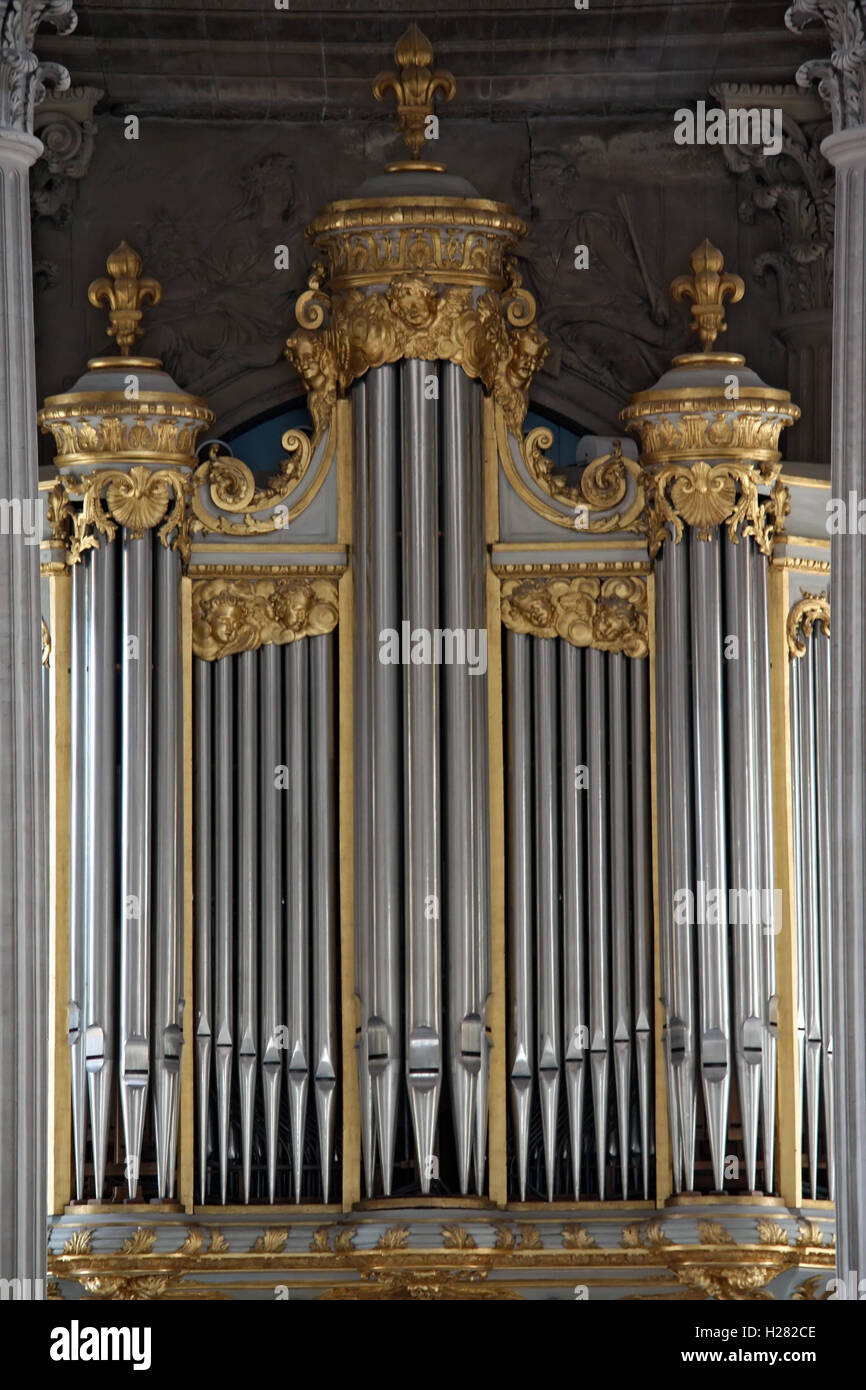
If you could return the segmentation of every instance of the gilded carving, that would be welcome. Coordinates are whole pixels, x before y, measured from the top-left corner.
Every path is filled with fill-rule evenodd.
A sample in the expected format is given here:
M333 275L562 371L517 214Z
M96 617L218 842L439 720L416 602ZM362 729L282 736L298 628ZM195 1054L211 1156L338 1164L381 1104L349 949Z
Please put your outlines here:
M823 593L803 593L803 597L793 605L787 617L786 628L787 644L790 658L798 658L804 656L816 622L829 639L830 633L830 609L828 597Z
M776 1245L789 1245L788 1233L780 1224L767 1218L761 1218L755 1223L761 1244Z
M691 274L676 277L670 285L671 296L676 301L691 299L692 330L700 337L703 351L710 352L719 333L725 331L724 302L727 297L734 304L743 298L746 286L740 276L730 273L723 273L724 260L720 251L705 238L692 254L690 260Z
M394 56L398 71L381 72L374 82L373 92L376 99L382 101L390 90L397 98L397 111L404 140L411 151L413 160L417 161L426 143L425 125L427 117L433 112L435 97L439 94L445 101L452 100L456 90L455 79L449 71L432 69L434 51L429 41L416 24L412 23L395 45Z
M180 397L177 406L168 406L165 401L85 399L73 401L69 397L49 399L38 417L42 430L54 437L57 458L61 464L80 466L105 462L167 463L190 466L196 462L195 441L202 428L213 419L212 411L192 397Z
M511 630L541 638L560 637L575 646L623 653L632 657L644 657L648 654L647 585L638 577L622 576L602 580L588 577L507 579L501 586L501 612L503 624Z
M730 538L735 543L742 537L753 537L761 553L769 555L790 510L789 489L780 481L778 464L760 470L746 463L720 462L713 465L699 459L692 464L670 463L649 471L648 549L653 558L667 538L671 527L675 543L681 541L686 525L697 529L700 540L708 541L718 526L726 524ZM771 484L769 498L761 499L758 489Z
M65 505L58 513L71 525L67 540L70 563L76 563L85 549L99 546L99 533L110 542L116 534L118 525L125 527L133 539L140 539L146 531L159 527L157 533L163 545L168 546L171 534L175 532L175 541L184 558L188 558L185 521L187 480L184 474L170 469L155 469L139 465L127 471L116 469L102 469L86 475L64 475L58 482L67 497L83 499L80 510Z
M504 1286L486 1284L488 1270L452 1269L417 1269L401 1271L378 1269L363 1272L358 1283L338 1286L322 1295L322 1300L371 1301L425 1301L516 1300L521 1297L517 1292Z
M284 1250L289 1234L287 1228L267 1228L263 1234L257 1237L251 1248L252 1253L269 1253L279 1254Z
M157 1233L154 1228L139 1227L121 1246L120 1253L130 1255L150 1254L155 1246Z
M756 1300L770 1300L774 1297L765 1287L779 1271L773 1267L760 1264L702 1265L689 1263L675 1266L673 1271L680 1282L712 1299L727 1301Z
M193 651L200 659L215 660L270 644L282 645L307 636L321 635L333 631L338 620L337 585L335 579L298 576L269 579L219 578L194 580L192 585Z
M190 484L190 504L194 519L190 521L190 533L213 532L237 536L267 534L286 527L293 517L292 511L285 508L266 518L256 514L281 506L292 494L306 475L312 458L313 447L308 436L301 429L289 429L282 436L281 443L287 454L279 463L279 470L262 489L257 487L253 473L241 459L221 454L218 442L211 445L207 458L195 469ZM219 513L242 515L242 521L234 522ZM217 510L216 515L203 504L206 496Z
M464 1228L457 1225L442 1227L443 1245L445 1249L476 1249L476 1242L473 1236Z
M563 1247L567 1249L585 1250L597 1248L597 1243L594 1237L582 1226L576 1223L563 1224L562 1233L562 1239Z

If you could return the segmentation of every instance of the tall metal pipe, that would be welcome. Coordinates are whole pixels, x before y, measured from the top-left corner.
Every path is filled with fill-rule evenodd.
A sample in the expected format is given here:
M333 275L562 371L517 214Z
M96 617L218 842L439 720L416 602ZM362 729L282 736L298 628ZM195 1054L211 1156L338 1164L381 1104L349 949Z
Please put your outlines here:
M224 657L216 663L213 680L215 793L213 825L214 835L215 962L214 967L214 1020L217 1093L217 1130L221 1202L226 1203L229 1146L230 1103L234 1037L234 856L223 848L233 844L236 832L234 786L234 738L235 716L234 685L234 657Z
M590 1041L590 1065L594 1118L598 1191L600 1199L604 1200L607 1147L607 1123L610 1049L610 903L608 879L607 790L607 690L605 653L589 648L585 654L586 674L586 706L589 783L587 862L589 940L588 945Z
M587 927L585 903L586 862L585 833L587 790L585 780L583 717L583 653L569 643L563 642L559 652L561 749L560 770L560 810L562 833L563 1059L568 1112L573 1191L576 1200L580 1197L584 1094L589 1035L586 1008L586 968L584 939Z
M68 1018L68 1038L70 1049L73 1144L76 1196L78 1201L84 1201L85 1189L87 1082L85 1049L86 1009L85 989L89 911L88 798L89 765L87 739L92 724L88 717L89 665L88 637L89 591L92 585L91 562L93 552L84 552L78 564L71 568L70 784L70 863L69 950L70 972Z
M650 1188L649 1168L652 1125L652 1053L653 1013L652 960L653 955L651 870L652 866L649 755L648 685L649 681L648 661L636 659L629 662L630 698L631 812L631 879L633 926L634 997L633 1011L643 1197L648 1200Z
M789 664L789 693L791 724L791 779L794 888L794 916L797 970L797 994L796 1007L800 1086L800 1125L803 1130L805 1111L806 1013L805 992L805 915L803 845L804 828L803 803L803 783L801 761L801 713L800 684L795 661Z
M180 870L182 854L182 823L180 761L182 703L179 624L180 558L175 549L156 545L155 564L154 708L158 736L154 750L153 1006L153 1092L158 1194L163 1201L174 1196L182 1032L182 906Z
M554 1197L557 1122L560 1074L560 982L559 959L560 922L559 903L560 889L558 803L557 789L558 740L557 677L557 643L551 639L533 639L534 706L535 832L536 895L535 902L537 967L536 982L536 1033L538 1044L538 1075L548 1200Z
M449 1072L461 1193L467 1193L476 1124L476 1088L481 1064L482 1022L479 1010L478 871L475 825L479 812L478 762L474 745L479 733L474 716L474 686L478 683L465 660L442 668L443 740L443 851L447 872L444 881L443 912L446 929L448 965L447 998ZM477 600L473 592L473 560L480 542L473 530L477 509L473 508L468 409L473 385L458 366L446 362L442 367L442 477L441 500L442 555L441 627L467 635L477 620Z
M353 821L354 849L355 987L358 1000L356 1038L362 1154L367 1198L373 1195L375 1159L375 1127L372 1078L369 1066L367 1025L371 1012L371 963L372 933L371 918L373 899L371 825L372 790L371 655L375 648L370 629L370 568L372 561L369 542L369 490L367 401L366 382L356 382L352 392L355 472L353 532L354 628L353 661L354 809Z
M406 1075L422 1192L428 1192L434 1169L436 1127L442 1075L441 1014L441 931L439 841L440 796L439 791L438 667L430 656L418 661L414 635L412 658L404 673L404 809L406 960ZM438 490L436 402L426 387L430 380L438 382L437 367L433 362L410 360L401 363L402 403L402 456L403 610L412 633L423 632L430 644L437 625L438 591Z
M259 780L260 833L259 840L260 926L259 945L261 1042L260 1046L265 1128L265 1149L269 1202L275 1201L283 1049L279 1030L284 1026L282 940L283 831L283 803L289 793L282 760L279 712L282 706L281 656L279 647L268 643L259 652L259 727L260 733Z
M798 685L799 723L801 869L803 924L802 928L805 1038L805 1075L810 1191L813 1200L817 1192L818 1126L823 1046L821 1012L818 859L816 805L815 746L815 703L811 640L805 655L794 662L794 677Z
M237 1034L239 1046L237 1058L240 1092L241 1151L244 1201L249 1202L250 1192L257 1053L258 976L257 943L258 930L257 821L258 783L258 652L243 652L238 659L238 721L236 728L238 759L238 947Z
M761 958L762 1082L762 1146L765 1192L773 1192L776 1086L777 1018L775 941L782 922L776 920L772 798L772 763L767 576L767 560L755 546L748 546L752 570L751 583L754 674L755 739L756 851L756 872L764 903Z
M665 724L664 738L669 749L667 785L670 857L666 872L671 914L666 924L670 942L671 994L668 1021L668 1042L675 1079L682 1160L683 1185L687 1191L693 1190L696 1120L696 1048L694 928L690 921L684 922L677 903L694 901L695 878L692 854L693 777L693 738L692 697L688 679L690 655L689 618L689 546L667 542L657 571L663 571L662 587L664 644L658 660L664 663L665 704L658 706L659 721ZM660 877L666 870L660 865Z
M683 1144L679 1113L678 1088L678 1068L674 1067L673 1040L681 1042L684 1036L681 1025L674 1025L673 999L674 959L676 925L674 921L673 816L672 750L673 734L667 691L670 665L667 634L670 599L667 591L669 570L663 552L655 573L656 619L655 704L656 709L657 809L659 925L660 997L664 1012L662 1038L671 1147L673 1190L679 1194L683 1185ZM684 1055L680 1046L678 1056Z
M194 663L195 685L195 892L195 1011L196 1081L198 1132L199 1200L202 1205L206 1201L211 1061L213 1048L214 880L213 827L213 685L214 663L196 659Z
M505 635L507 683L507 754L506 763L508 810L508 927L510 994L508 1062L520 1201L525 1201L534 1071L533 954L534 887L532 821L532 756L531 733L532 703L531 638L508 630Z
M320 1161L324 1203L329 1201L335 1125L337 1072L336 973L336 924L338 907L336 886L334 682L333 668L334 640L331 636L308 637L310 677L310 804L312 893L311 909L313 978L313 1074L318 1126Z
M121 727L121 922L120 945L120 1081L129 1196L134 1198L138 1184L150 1061L151 807L152 691L152 533L147 531L137 540L124 530L122 542ZM103 970L112 951L103 953ZM91 630L97 642L97 622Z
M835 1200L834 1039L833 982L833 936L830 838L830 641L824 632L815 627L811 643L811 654L814 666L816 821L818 865L818 896L820 951L820 986L823 1033L823 1103L829 1200Z
M723 739L720 545L718 533L703 541L696 530L690 528L692 667L694 711L694 760L695 870L698 883L697 918L702 1087L716 1190L723 1188L730 1076L730 1043L725 805L724 801L725 771Z
M752 570L748 539L736 544L724 537L725 600L725 643L736 637L736 650L725 651L725 691L728 731L727 809L728 813L730 890L728 902L738 904L730 919L732 947L735 1021L733 1037L748 1191L755 1190L763 1048L762 997L762 899L757 860L756 721L756 696L753 665L756 634L753 627Z
M288 921L286 965L289 1043L288 1074L289 1104L295 1202L300 1201L303 1170L304 1138L309 1077L309 934L310 928L309 727L310 711L309 688L309 639L301 639L284 647L285 703L286 738L289 752L289 812L286 822L287 907Z
M396 367L389 365L369 371L367 382L370 549L370 620L368 657L372 673L372 789L371 824L373 879L371 926L372 968L371 1015L367 1022L367 1043L370 1072L372 1077L384 1195L391 1193L396 1131L396 1112L402 1057L400 1006L400 949L404 907L402 895L402 799L401 794L402 668L380 661L382 635L389 629L400 631L398 468L396 458L398 414Z
M629 1131L631 1103L632 1002L631 973L631 945L632 939L630 861L628 765L628 685L626 664L631 660L620 652L608 654L609 803L611 849L610 870L612 1044L615 1080L622 1197L628 1197Z

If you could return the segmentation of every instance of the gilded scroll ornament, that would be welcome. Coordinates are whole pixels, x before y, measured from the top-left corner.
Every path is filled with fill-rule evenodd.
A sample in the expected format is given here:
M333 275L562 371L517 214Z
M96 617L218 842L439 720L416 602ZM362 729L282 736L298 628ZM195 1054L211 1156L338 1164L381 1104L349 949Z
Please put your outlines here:
M307 636L321 635L333 631L338 620L337 583L333 579L300 577L250 580L221 578L194 579L192 587L193 651L202 660L216 660L242 652L255 650L266 644L283 645Z
M538 427L522 438L521 431L522 417L516 425L506 417L506 424L522 443L522 455L529 476L541 491L545 492L553 501L569 508L568 512L557 510L542 502L528 489L515 468L506 437L500 432L500 453L507 477L523 500L536 512L559 525L590 534L603 534L615 531L643 531L646 526L647 480L641 465L623 454L620 442L614 439L611 453L589 461L576 484L569 484L561 473L557 473L546 452L554 443L553 432L545 426ZM612 511L622 503L621 510ZM598 518L593 513L605 513Z
M813 627L817 623L829 639L830 633L830 607L828 597L823 593L804 593L802 597L791 609L787 617L786 628L787 645L790 658L799 658L806 654L808 642L812 635Z
M731 540L736 543L741 537L752 537L761 552L768 556L790 510L789 491L779 478L780 464L759 469L746 463L722 462L711 465L701 459L691 464L670 463L647 472L650 500L648 526L648 549L654 558L672 529L674 542L682 541L685 526L695 528L701 540L708 541L719 526L725 523ZM762 500L758 488L769 486L771 496Z
M263 488L257 488L253 471L240 459L220 453L220 444L212 443L207 457L194 472L190 484L190 505L194 517L190 524L190 533L213 532L235 536L270 533L285 528L293 518L293 512L282 505L290 498L308 472L313 450L309 437L301 429L291 429L282 434L281 443L286 454L279 464L279 470ZM231 521L223 513L241 515L242 521ZM278 508L275 514L264 517L258 514ZM205 504L207 498L215 510L210 510ZM305 502L313 499L307 495Z
M624 576L600 580L591 577L506 579L501 586L501 612L503 624L510 630L543 638L560 637L575 646L622 653L638 659L648 654L647 584L640 578Z

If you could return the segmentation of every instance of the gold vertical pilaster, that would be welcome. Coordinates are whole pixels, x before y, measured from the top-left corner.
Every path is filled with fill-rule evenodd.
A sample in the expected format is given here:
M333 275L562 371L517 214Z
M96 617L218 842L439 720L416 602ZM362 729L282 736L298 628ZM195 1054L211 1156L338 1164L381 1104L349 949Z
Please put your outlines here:
M195 1158L195 1098L194 1057L195 1041L193 873L194 849L193 805L193 724L192 579L183 575L180 587L181 674L182 680L182 761L183 939L182 961L184 1009L184 1043L181 1056L179 1130L178 1137L178 1198L185 1211L190 1213L194 1210Z
M51 642L49 661L49 723L46 756L49 760L48 878L49 888L49 925L48 1168L48 1213L61 1213L72 1197L72 1142L71 1063L68 1036L67 1002L69 998L70 945L69 940L70 843L71 669L71 574L67 568L49 575L49 622Z
M505 863L502 652L502 636L499 580L492 567L489 548L498 540L498 481L499 467L492 399L484 397L482 418L486 547L486 601L488 668L489 844L490 850L491 993L488 1009L488 1023L491 1041L489 1109L489 1194L492 1201L503 1208L508 1202L507 1173L507 1102Z
M665 1021L660 991L661 981L659 867L658 834L658 781L656 675L657 657L656 634L655 576L652 572L647 579L647 610L648 632L650 743L652 892L653 913L654 1073L655 1121L655 1159L656 1205L660 1208L673 1193L673 1166L663 1036Z
M789 590L787 570L770 562L768 573L771 719L775 888L782 892L782 926L776 938L776 958L778 1007L776 1161L779 1194L788 1207L799 1208L802 1200L802 1158L801 1091L797 1029L797 956L795 911L791 747L791 725L789 691L789 659L786 636Z

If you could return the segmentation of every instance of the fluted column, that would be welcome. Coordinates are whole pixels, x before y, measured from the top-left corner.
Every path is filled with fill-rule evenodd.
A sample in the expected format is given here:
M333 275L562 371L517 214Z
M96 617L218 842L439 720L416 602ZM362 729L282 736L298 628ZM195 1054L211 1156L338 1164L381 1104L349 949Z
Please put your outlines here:
M855 532L831 537L832 684L831 699L832 758L831 879L833 884L836 1079L836 1156L837 1265L844 1278L848 1270L866 1273L866 925L866 890L862 875L866 854L866 714L862 695L866 665L862 636L866 610L866 559L863 536ZM786 11L787 26L797 30L813 19L827 25L831 47L830 60L803 65L796 76L802 85L817 78L819 93L830 106L835 132L822 143L822 151L836 169L836 208L831 449L831 493L835 498L866 495L866 407L863 386L866 375L866 343L862 329L866 310L866 266L862 255L866 232L866 57L861 49L866 7L861 0L799 0Z
M39 549L12 526L0 539L0 721L5 732L0 742L0 784L5 790L0 853L0 1129L0 1277L25 1280L44 1276L46 1237L46 1119L47 1103L46 1036L47 958L41 725ZM76 23L70 0L8 0L0 5L0 287L0 497L22 509L37 496L36 407L28 171L43 149L32 133L33 109L47 79L65 87L69 75L52 65L40 65L32 49L34 33L44 17L67 31Z

